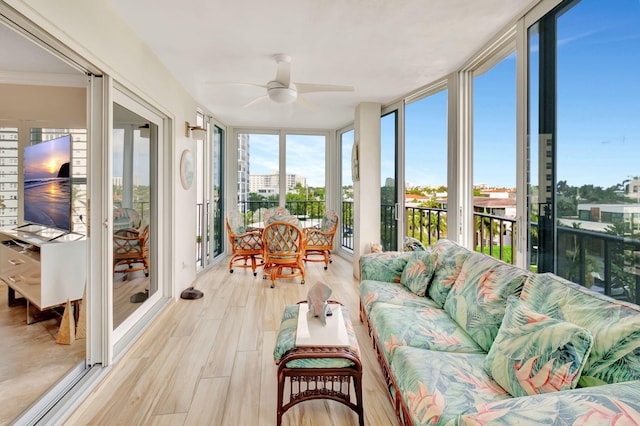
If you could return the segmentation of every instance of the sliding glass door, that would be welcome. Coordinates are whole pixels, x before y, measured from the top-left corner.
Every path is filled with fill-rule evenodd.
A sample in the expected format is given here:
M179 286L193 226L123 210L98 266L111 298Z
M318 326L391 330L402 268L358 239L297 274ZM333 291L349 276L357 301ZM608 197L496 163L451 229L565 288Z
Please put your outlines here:
M397 161L398 131L398 111L394 110L381 117L381 148L380 152L381 156L381 162L380 166L381 176L381 199L381 221L380 226L381 244L384 251L390 251L397 250L398 246L398 184Z
M168 183L162 179L164 165L163 144L165 119L140 100L124 92L114 91L113 122L111 154L112 193L113 209L111 213L112 235L110 243L112 256L112 306L114 341L118 342L134 328L140 327L145 314L161 300L168 291L163 280L164 262L159 262L159 247L163 247L163 234L166 217L164 213L168 200L162 188ZM166 256L164 249L161 255Z
M584 0L563 3L529 28L529 81L530 179L529 183L530 217L529 237L531 254L531 269L541 272L551 271L578 283L614 297L639 303L640 296L640 166L637 160L640 156L640 86L636 84L637 60L640 56L640 4L633 0L608 3L597 0Z

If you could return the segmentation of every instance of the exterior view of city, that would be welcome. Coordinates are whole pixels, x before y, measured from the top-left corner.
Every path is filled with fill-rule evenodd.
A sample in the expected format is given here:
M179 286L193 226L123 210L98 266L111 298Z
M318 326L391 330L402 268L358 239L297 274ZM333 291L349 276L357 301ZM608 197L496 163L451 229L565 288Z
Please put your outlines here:
M622 180L619 184L606 188L591 185L571 186L560 180L555 189L557 250L555 261L556 273L565 278L614 297L637 303L635 290L640 277L640 177L635 176ZM514 235L516 220L516 190L511 188L491 188L484 185L474 187L474 209L475 249L510 263L514 262ZM405 206L407 221L407 235L417 239L426 245L433 245L438 238L446 237L447 227L446 218L447 196L446 187L414 187L406 191ZM537 187L532 186L530 190L532 207L529 219L530 270L538 272L538 228L539 224Z
M640 176L622 178L618 184L606 187L590 184L573 186L562 180L554 185L546 181L544 192L553 194L553 204L546 195L544 202L538 196L539 186L533 182L529 185L528 240L530 258L527 263L532 271L540 272L553 271L563 277L617 298L637 303L635 287L640 273ZM398 234L419 240L424 246L432 246L438 239L447 237L448 187L406 183L403 215L405 229L399 230L395 214L395 182L393 178L384 178L381 187L381 242L385 250L400 249L396 244ZM516 188L478 183L474 184L474 249L510 263L516 263ZM250 173L251 162L269 162L251 149L249 133L239 136L238 207L248 225L262 222L264 210L279 205L281 188L279 172ZM286 173L285 206L307 226L312 226L320 222L325 210L325 186L310 185L308 175ZM353 184L343 164L340 245L347 250L353 250ZM538 211L546 211L553 205L553 231L551 239L545 227L549 227L547 216L540 220ZM550 246L556 253L550 266L546 257ZM351 163L347 153L349 146L343 148L343 163Z

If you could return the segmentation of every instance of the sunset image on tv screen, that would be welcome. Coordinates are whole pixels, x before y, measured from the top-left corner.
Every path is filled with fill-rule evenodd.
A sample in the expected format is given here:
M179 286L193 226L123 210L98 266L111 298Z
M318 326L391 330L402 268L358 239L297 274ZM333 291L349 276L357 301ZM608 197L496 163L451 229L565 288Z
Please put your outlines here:
M24 218L25 222L35 223L67 230L70 230L70 163L71 141L70 134L62 137L33 145L27 146L24 151Z

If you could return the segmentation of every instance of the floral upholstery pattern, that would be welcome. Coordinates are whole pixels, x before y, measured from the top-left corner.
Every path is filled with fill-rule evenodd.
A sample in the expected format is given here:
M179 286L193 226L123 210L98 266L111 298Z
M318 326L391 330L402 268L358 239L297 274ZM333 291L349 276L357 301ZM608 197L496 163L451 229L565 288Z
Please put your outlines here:
M435 264L437 255L434 254L430 251L416 251L411 254L403 271L400 282L406 287L418 296L424 296L435 271Z
M361 278L360 289L361 313L365 314L378 356L400 424L493 425L563 425L640 424L640 307L606 297L551 274L535 274L464 248L448 240L439 240L432 250L436 255L435 272L424 296L418 296L404 285L413 252L392 252L364 255L360 258ZM589 352L589 332L593 338Z
M593 342L593 338L590 332L582 327L535 312L511 295L508 300L505 316L496 338L485 360L484 366L491 377L514 397L531 395L575 388Z
M483 425L490 424L532 426L545 425L574 425L579 426L624 425L637 425L640 418L640 382L631 382L612 385L607 385L590 388L577 389L565 392L541 394L523 398L515 398L503 401L491 402L477 405L448 424L452 426L459 425Z
M336 226L338 222L338 216L336 212L332 210L327 210L324 215L321 221L320 228L321 232L331 232Z
M376 253L368 254L360 258L360 262L361 280L372 280L396 283L400 283L400 279L411 252L384 252L382 253Z
M406 346L437 351L450 351L462 353L485 353L481 347L454 321L441 308L408 307L383 303L376 303L371 310L369 317L369 323L379 340L381 348L386 359L390 361L397 347Z
M295 347L296 340L299 306L300 305L289 305L285 307L273 355L276 365L282 359L287 352ZM343 358L317 358L315 359L300 359L288 362L286 367L293 368L343 368L353 366L352 362ZM344 319L349 340L349 349L360 357L358 342L349 315L347 307L341 306L342 314Z
M447 239L441 239L433 246L433 252L437 254L436 265L436 269L431 283L428 290L429 296L441 307L443 307L448 294L452 286L456 280L460 272L464 262L471 252L463 247Z
M365 310L365 313L369 314L372 307L375 303L381 302L414 307L425 307L438 308L437 304L430 299L425 297L418 296L402 285L398 283L391 283L379 281L366 280L361 282L359 287L360 295L360 300Z
M246 230L244 225L244 221L239 211L233 211L228 217L227 219L229 226L231 232L236 235L244 234Z
M129 208L115 208L113 211L113 226L114 232L119 230L126 229L137 229L141 228L141 218L139 213L135 209Z
M400 347L395 351L390 367L410 416L414 425L429 425L444 424L455 419L457 415L479 405L504 400L511 397L487 375L483 368L484 354L471 354L423 350L409 347Z
M427 250L427 249L421 241L415 238L409 237L410 236L405 236L403 240L403 250L406 251L423 251Z
M500 261L480 253L472 253L466 260L458 277L447 297L444 308L459 325L487 352L490 348L501 324L506 307L506 300L509 295L519 295L528 273L524 270Z
M264 215L264 222L265 226L272 223L277 222L287 222L292 224L298 227L301 227L301 224L298 218L290 213L289 210L284 207L275 207L267 210Z
M550 317L567 321L587 329L592 333L595 340L582 374L610 383L616 383L640 379L640 307L612 299L589 290L552 274L536 274L529 277L523 288L521 299L534 310Z

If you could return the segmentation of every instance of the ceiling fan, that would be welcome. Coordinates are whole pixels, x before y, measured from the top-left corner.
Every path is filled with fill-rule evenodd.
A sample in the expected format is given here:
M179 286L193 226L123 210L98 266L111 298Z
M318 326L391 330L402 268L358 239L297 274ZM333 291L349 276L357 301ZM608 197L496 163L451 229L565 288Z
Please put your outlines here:
M278 54L273 57L277 65L276 75L274 79L270 81L265 85L254 85L266 89L266 94L259 97L244 105L244 107L249 107L264 99L268 99L280 104L289 104L297 101L307 108L313 109L312 105L299 95L306 93L321 92L353 92L355 87L349 86L318 84L300 83L291 81L291 57L284 54Z

